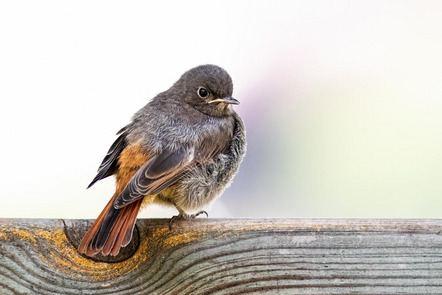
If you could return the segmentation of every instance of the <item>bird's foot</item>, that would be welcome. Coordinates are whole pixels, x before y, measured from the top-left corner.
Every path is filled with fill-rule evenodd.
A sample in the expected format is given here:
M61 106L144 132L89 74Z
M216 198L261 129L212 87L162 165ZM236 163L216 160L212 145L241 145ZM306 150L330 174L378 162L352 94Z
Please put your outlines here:
M208 213L205 211L200 211L194 214L189 214L182 212L179 213L181 214L172 217L169 222L169 230L172 230L172 224L177 220L189 220L193 219L202 214L205 214L208 218Z

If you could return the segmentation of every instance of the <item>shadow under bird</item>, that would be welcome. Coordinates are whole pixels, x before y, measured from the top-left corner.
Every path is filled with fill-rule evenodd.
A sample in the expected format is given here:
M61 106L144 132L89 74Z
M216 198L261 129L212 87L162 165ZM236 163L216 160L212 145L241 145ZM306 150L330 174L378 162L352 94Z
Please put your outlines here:
M91 257L100 252L104 255L115 255L131 241L137 215L141 207L153 203L174 206L180 214L171 218L171 222L177 219L191 219L206 211L200 211L195 214L187 214L200 210L224 191L236 173L246 151L246 139L243 121L231 106L240 103L232 97L233 87L232 79L224 69L214 65L201 65L186 72L168 90L157 95L133 116L132 122L117 132L118 137L109 150L88 188L98 181L111 175L116 175L116 192L81 241L79 251Z

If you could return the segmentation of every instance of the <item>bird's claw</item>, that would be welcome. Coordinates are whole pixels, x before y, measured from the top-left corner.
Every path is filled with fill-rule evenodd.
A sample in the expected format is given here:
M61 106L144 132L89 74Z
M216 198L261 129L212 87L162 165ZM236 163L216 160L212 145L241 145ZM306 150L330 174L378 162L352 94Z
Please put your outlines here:
M197 214L192 214L191 217L192 219L202 214L205 214L207 218L209 217L207 212L203 210L196 213Z
M172 225L174 221L179 220L189 220L193 219L202 214L205 214L208 218L208 214L207 212L203 210L204 211L200 211L194 214L191 214L181 213L178 215L173 216L169 221L169 230L172 230Z

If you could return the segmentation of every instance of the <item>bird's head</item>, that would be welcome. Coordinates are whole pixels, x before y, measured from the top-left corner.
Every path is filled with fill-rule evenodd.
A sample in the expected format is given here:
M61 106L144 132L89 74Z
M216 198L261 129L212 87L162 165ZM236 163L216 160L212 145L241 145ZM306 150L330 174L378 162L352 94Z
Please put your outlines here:
M196 109L205 114L216 117L221 117L230 115L233 111L231 106L240 102L232 97L233 87L232 79L226 71L220 67L213 65L202 65L191 69L183 74L177 82L177 84L181 86L184 93L184 101Z

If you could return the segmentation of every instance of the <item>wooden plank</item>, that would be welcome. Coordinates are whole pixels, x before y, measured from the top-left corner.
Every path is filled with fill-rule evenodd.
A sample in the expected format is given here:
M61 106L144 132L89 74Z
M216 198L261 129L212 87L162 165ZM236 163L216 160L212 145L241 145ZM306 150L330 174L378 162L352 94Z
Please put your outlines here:
M139 220L132 248L112 262L94 261L78 254L76 247L91 222L87 220L0 219L0 294L205 294L420 294L442 294L442 220L414 219L204 219L176 222L171 232L168 228L168 219Z

